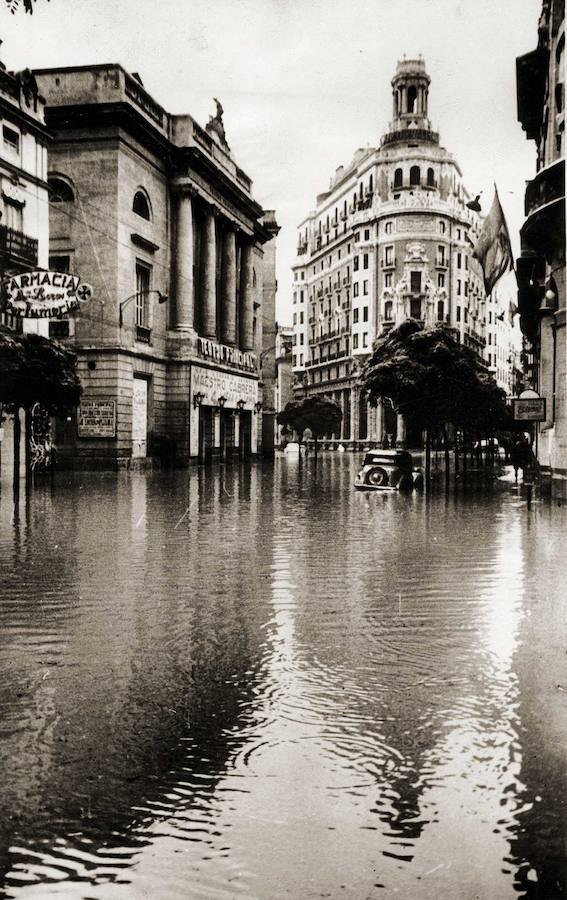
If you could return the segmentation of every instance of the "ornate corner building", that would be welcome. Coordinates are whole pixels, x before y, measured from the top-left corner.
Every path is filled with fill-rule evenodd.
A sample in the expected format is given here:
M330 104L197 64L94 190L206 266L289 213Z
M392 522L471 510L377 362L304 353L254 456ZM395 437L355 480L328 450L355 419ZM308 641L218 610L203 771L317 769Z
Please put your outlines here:
M84 393L76 420L61 426L56 437L59 462L78 467L114 468L157 456L173 464L245 457L262 452L262 391L259 374L265 316L273 310L275 251L268 249L279 231L273 212L266 214L253 197L251 180L236 163L226 140L220 101L204 129L189 115L169 115L147 91L138 75L132 75L116 64L37 70L34 75L46 100L45 117L54 137L49 158L50 209L50 269L78 274L93 287L93 298L75 313L50 322L50 334L75 349Z
M293 267L294 374L296 395L322 393L340 402L343 410L341 441L371 440L415 444L422 438L386 404L372 409L361 397L358 376L376 338L410 316L428 325L443 321L461 342L472 347L494 371L497 364L497 347L492 343L495 332L486 326L495 317L484 291L482 273L472 254L482 221L462 183L462 173L454 157L443 147L428 118L429 76L421 59L399 61L393 81L393 119L378 148L359 149L348 167L338 167L328 190L317 197L316 207L299 226L297 261Z
M553 495L567 497L567 419L566 396L567 367L565 266L565 101L564 78L565 19L564 0L544 0L538 27L538 43L535 50L517 59L518 117L528 139L535 140L537 147L537 173L527 184L525 196L525 220L521 230L521 255L516 264L521 329L530 347L531 384L546 401L546 418L537 428L537 455L543 476Z

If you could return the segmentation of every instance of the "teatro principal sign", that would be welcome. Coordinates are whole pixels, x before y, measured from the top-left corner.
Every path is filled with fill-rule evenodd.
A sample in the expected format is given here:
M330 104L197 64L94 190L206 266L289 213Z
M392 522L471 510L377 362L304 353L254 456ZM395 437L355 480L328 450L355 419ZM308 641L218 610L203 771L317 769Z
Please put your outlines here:
M2 282L2 293L8 310L15 316L35 319L58 317L78 308L80 304L89 300L92 296L92 288L81 281L79 276L53 271L32 271L5 278Z
M209 339L198 337L198 351L200 356L205 359L210 359L219 363L250 372L256 372L257 366L257 359L254 353L241 351L236 348L217 343Z

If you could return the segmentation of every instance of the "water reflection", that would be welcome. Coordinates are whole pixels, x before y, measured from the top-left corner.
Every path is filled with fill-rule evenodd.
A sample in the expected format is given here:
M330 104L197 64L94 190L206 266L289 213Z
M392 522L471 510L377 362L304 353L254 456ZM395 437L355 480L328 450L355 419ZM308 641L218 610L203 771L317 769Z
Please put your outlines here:
M313 462L278 460L275 467L228 467L213 476L207 471L124 476L85 476L38 488L14 517L8 498L0 497L2 545L0 761L5 777L0 788L0 851L7 896L131 897L167 895L201 897L375 897L559 897L565 885L565 743L554 682L567 684L559 561L548 549L565 524L563 511L527 510L510 495L438 498L353 493L354 459L338 454Z

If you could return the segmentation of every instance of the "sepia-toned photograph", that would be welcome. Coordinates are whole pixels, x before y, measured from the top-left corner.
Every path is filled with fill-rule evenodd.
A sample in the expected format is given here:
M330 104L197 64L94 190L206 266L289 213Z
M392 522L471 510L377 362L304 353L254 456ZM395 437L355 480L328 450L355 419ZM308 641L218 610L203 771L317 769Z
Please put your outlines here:
M567 897L567 364L565 266L565 0L0 0L0 898L21 900L562 900Z

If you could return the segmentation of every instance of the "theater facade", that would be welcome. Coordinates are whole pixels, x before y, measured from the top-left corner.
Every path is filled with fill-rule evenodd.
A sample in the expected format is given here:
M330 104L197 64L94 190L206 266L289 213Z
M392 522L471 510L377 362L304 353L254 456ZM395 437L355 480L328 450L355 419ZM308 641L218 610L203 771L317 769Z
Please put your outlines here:
M59 463L79 468L117 468L156 459L176 465L251 456L261 451L263 401L258 365L261 357L266 268L276 256L264 251L279 231L272 211L267 213L253 198L252 181L236 163L226 138L220 101L204 129L189 115L171 115L148 94L138 74L129 74L118 64L40 70L34 73L46 102L45 117L54 139L49 160L50 214L50 271L77 274L93 288L89 303L49 322L50 334L77 352L83 395L76 417L60 426L56 439ZM266 282L276 284L272 272Z

